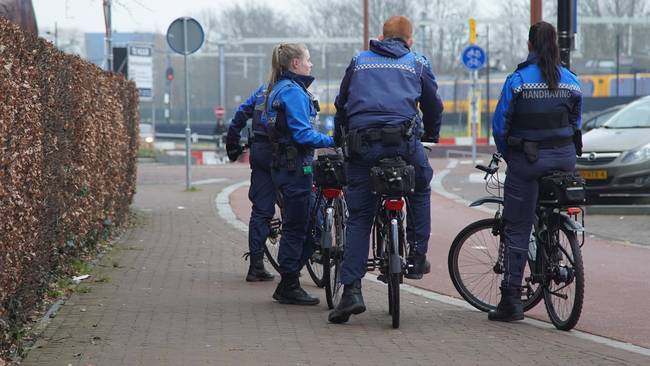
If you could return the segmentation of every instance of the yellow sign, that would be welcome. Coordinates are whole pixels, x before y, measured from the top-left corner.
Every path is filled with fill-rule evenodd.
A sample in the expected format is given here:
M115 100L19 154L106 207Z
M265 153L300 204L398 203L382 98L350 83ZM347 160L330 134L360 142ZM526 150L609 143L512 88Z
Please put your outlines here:
M476 40L477 36L476 31L476 21L474 18L470 18L469 21L469 43L473 45L474 44L476 44Z
M608 177L608 172L605 170L579 170L578 173L581 177L587 180L606 180Z

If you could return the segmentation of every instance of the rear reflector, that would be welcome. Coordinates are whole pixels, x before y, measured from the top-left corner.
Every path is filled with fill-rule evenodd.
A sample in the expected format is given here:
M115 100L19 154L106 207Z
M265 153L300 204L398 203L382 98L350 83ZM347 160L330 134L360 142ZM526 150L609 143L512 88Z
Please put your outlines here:
M398 199L400 200L386 200L384 206L386 210L393 211L399 211L403 209L404 205L404 200L402 199Z
M323 189L322 192L324 197L328 199L334 199L340 197L342 194L342 190L336 189Z
M577 215L581 213L582 212L581 208L577 207L570 207L567 209L567 213L570 215Z

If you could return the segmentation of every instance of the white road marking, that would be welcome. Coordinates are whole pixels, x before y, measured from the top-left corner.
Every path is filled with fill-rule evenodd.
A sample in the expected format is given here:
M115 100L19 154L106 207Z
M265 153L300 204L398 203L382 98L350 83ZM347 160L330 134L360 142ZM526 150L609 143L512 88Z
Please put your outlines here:
M219 183L229 180L226 178L212 178L214 179L209 179L199 180L191 183L194 185L205 185L210 184Z

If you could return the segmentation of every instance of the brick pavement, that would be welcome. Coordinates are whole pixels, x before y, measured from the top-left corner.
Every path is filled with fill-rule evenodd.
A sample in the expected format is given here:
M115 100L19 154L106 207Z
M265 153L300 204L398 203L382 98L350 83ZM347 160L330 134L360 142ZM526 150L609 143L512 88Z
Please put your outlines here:
M203 186L199 192L184 193L180 184L139 184L134 206L146 216L143 224L130 230L103 261L104 267L98 268L110 276L110 282L88 284L92 291L73 295L50 324L36 348L27 356L22 365L256 365L622 365L649 365L650 358L574 337L565 333L524 324L500 324L488 322L484 314L422 298L408 293L403 293L402 328L393 331L387 312L386 289L380 284L364 282L364 294L369 308L367 312L352 319L349 324L336 326L326 323L327 312L322 291L308 284L308 277L303 276L307 289L321 297L321 305L311 307L281 306L270 299L277 282L249 284L243 281L247 263L240 258L245 249L246 234L231 227L218 217L214 204L215 197L225 186L236 181L232 180ZM164 170L164 166L140 167L140 174L155 174ZM214 174L223 174L223 168L214 167Z

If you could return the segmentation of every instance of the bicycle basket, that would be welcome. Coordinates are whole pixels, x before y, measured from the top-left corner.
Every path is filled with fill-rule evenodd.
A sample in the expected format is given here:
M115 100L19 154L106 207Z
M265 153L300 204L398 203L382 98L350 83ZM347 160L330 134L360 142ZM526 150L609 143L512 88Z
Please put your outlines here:
M380 160L379 165L371 168L370 175L370 188L372 193L390 196L404 196L413 192L415 187L415 171L413 166L407 165L405 161L398 157L396 158L389 158Z
M557 207L575 205L580 205L585 203L585 183L584 179L572 173L556 171L549 175L541 177L539 188L539 203L548 206L553 206Z
M345 169L342 156L337 154L328 154L326 155L319 155L316 161L314 161L314 175L315 185L321 188L328 188L341 189L347 182Z

